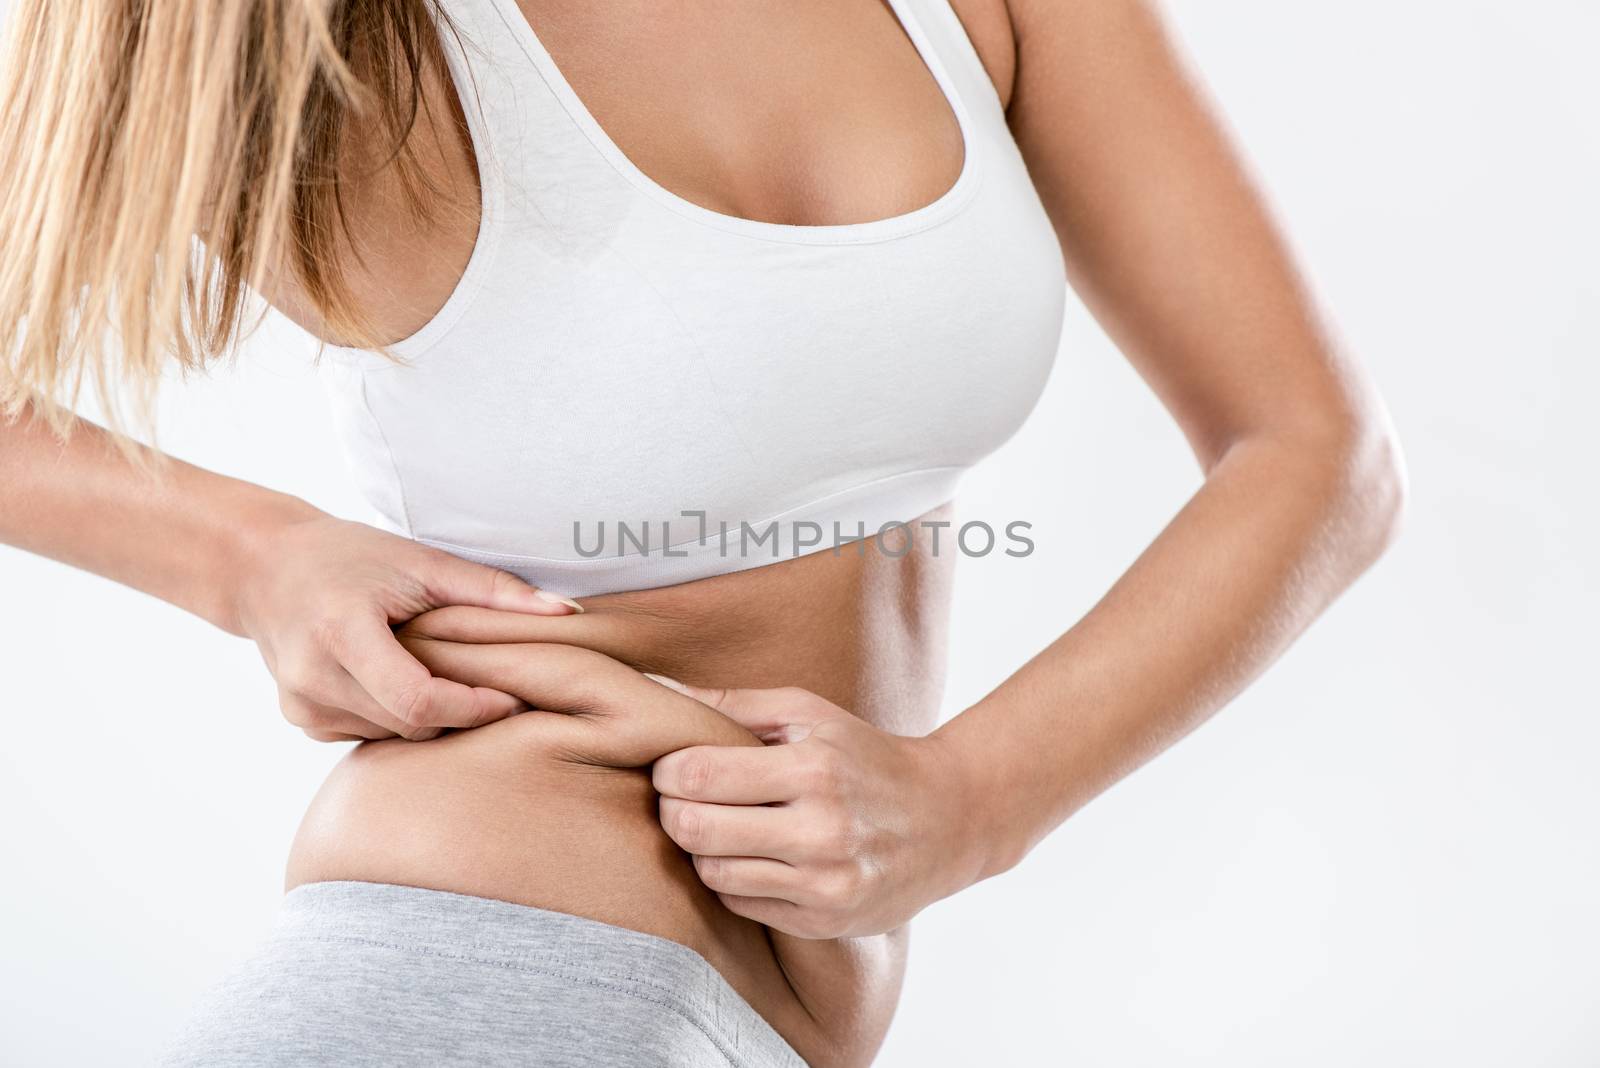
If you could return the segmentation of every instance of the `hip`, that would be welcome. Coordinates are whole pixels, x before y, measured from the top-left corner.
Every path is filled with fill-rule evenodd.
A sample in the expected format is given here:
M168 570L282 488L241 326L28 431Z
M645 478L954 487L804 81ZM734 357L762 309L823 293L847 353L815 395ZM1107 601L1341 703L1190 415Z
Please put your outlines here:
M724 1063L737 1068L803 1068L803 1059L701 956L675 942L561 913L431 890L358 882L321 882L290 891L271 935L261 949L207 996L161 1063L168 1068L192 1065L210 1068L285 1068L318 1065L613 1065L619 1068L675 1068Z

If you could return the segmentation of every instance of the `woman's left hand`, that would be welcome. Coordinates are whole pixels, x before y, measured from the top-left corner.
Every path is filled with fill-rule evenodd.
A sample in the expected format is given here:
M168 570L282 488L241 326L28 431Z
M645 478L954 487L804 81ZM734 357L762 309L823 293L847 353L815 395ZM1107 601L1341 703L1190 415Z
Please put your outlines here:
M653 774L663 829L693 859L700 878L733 912L800 938L830 938L878 934L901 926L924 907L975 882L982 867L982 843L970 788L946 742L936 737L903 737L878 729L819 696L803 689L708 689L674 686L735 720L766 743L763 748L697 746L672 752L655 762Z

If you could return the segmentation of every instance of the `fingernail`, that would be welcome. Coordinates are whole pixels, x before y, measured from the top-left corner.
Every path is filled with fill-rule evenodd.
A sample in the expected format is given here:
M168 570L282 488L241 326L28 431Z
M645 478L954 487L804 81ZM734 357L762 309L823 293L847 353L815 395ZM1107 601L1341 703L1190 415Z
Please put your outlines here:
M643 675L661 685L686 695L688 694L688 688L682 683L676 680L662 675L646 672Z
M549 603L563 604L573 609L575 613L584 613L584 609L579 603L572 599L543 589L536 590L536 598Z

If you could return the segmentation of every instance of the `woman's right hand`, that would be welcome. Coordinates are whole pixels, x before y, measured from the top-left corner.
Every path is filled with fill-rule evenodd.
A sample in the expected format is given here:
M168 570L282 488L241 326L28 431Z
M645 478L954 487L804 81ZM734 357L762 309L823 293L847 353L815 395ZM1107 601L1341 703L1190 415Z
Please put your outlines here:
M521 700L498 690L437 678L399 643L392 628L432 609L450 605L470 605L541 616L569 615L583 611L575 601L534 588L515 576L365 525L313 512L278 524L256 541L258 548L240 574L235 599L239 629L256 643L277 684L283 716L315 740L334 741L403 737L419 741L437 736L443 729L476 727L524 709Z

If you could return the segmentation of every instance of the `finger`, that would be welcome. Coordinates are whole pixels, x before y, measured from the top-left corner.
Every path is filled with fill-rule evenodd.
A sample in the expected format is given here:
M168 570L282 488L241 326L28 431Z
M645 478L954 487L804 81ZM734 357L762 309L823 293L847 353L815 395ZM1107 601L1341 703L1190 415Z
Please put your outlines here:
M409 727L439 727L472 728L507 717L523 707L516 698L505 693L435 677L402 646L388 626L374 618L352 623L334 652L345 669L369 696L388 714Z
M654 763L651 780L658 793L668 797L721 804L752 805L794 800L801 795L800 750L790 746L772 746L760 748L698 745L668 753Z
M766 858L706 856L696 855L693 860L699 878L706 887L719 893L780 899L794 902L804 896L799 869L785 862Z
M592 649L634 667L634 651L650 644L644 640L649 621L633 614L615 613L592 613L563 616L540 616L465 605L452 605L422 613L398 629L403 638L418 637L473 644L555 643Z
M315 740L324 741L355 739L374 740L395 737L397 732L389 730L345 710L292 695L282 695L280 705L285 719Z
M514 694L533 707L548 711L603 714L621 710L629 698L638 699L651 696L642 676L603 654L562 644L543 643L483 644L438 639L403 630L398 637L401 647L429 671L467 685L486 687Z
M729 911L791 936L808 939L823 939L837 937L837 932L827 929L813 912L793 902L778 898L719 893L718 897Z
M359 735L341 733L332 731L306 730L302 732L311 740L324 743L357 742L358 743L367 740L372 740Z
M511 573L462 559L441 551L436 563L421 576L431 602L437 605L469 605L498 610L549 616L559 616L582 613L584 609L577 601L563 595L534 587Z
M738 725L700 703L651 683L636 671L599 652L558 644L475 645L404 636L402 644L432 672L465 683L513 694L534 709L568 714L573 720L564 726L567 736L560 740L584 759L615 767L643 767L666 753L700 743L760 747L760 742Z
M415 741L429 740L442 734L443 727L409 724L393 715L381 706L345 668L339 667L340 675L323 699L325 703L352 718L367 722L376 733L371 737L401 737Z
M772 742L794 741L804 737L818 722L849 713L816 694L798 687L760 688L710 688L679 683L673 688L719 711L765 741Z
M696 856L743 856L786 861L797 859L803 851L797 839L794 816L783 809L760 806L719 805L662 797L659 804L661 826L681 849Z

